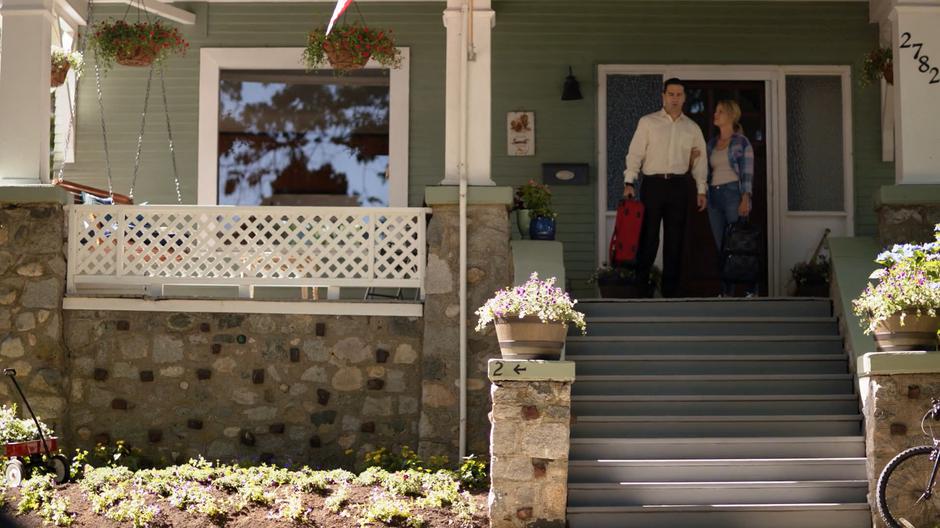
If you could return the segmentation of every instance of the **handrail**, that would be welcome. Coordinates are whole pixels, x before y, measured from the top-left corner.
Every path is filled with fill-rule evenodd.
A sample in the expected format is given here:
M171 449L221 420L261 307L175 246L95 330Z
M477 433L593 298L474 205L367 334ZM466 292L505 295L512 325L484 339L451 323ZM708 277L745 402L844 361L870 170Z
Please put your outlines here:
M426 268L426 216L431 210L422 208L179 206L162 205L69 205L68 293L113 291L123 286L145 288L149 295L162 296L165 285L236 285L249 296L253 286L312 286L416 288L423 291Z

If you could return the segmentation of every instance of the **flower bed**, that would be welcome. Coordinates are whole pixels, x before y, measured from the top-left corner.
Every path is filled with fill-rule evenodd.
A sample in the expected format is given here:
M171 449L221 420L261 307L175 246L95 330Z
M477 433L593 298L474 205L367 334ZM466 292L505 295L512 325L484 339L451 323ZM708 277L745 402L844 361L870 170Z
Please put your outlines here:
M165 468L134 471L122 466L93 468L86 466L86 472L77 482L57 487L51 484L48 476L32 477L18 490L5 490L2 499L4 514L13 515L24 526L41 526L43 522L57 526L100 527L195 527L226 526L260 528L279 526L354 527L366 526L455 527L486 527L486 495L461 489L461 480L452 472L408 470L391 473L375 466L358 475L342 470L318 471L305 468L293 470L271 466L244 467L210 463L200 458L182 465Z

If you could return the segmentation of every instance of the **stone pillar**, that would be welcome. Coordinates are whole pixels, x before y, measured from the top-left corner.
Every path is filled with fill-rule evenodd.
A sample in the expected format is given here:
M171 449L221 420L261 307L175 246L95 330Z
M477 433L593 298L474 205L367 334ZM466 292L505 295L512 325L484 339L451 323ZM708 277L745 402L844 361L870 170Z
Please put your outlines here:
M61 189L48 186L0 187L0 364L16 370L18 382L26 394L34 411L60 434L68 428L64 423L66 407L66 356L62 341L63 330L62 300L65 288L66 266L64 255L65 217L63 209L65 194ZM3 378L0 382L0 402L6 404L15 403L22 409L21 399L9 381Z
M940 25L940 0L893 0L893 7L888 16L892 25L893 52L896 165L896 180L898 184L917 184L940 183L940 153L937 149L940 139L940 85L931 83L940 65L940 34L937 30Z
M934 241L934 226L940 222L940 184L934 185L896 185L882 187L876 196L876 209L878 220L878 229L879 241L883 247L898 243ZM938 174L940 174L940 165L938 165Z
M875 528L886 527L879 517L876 500L876 489L877 481L886 464L901 451L913 446L929 444L929 439L925 438L921 430L921 418L931 405L931 398L940 398L940 354L924 352L880 352L866 354L859 359L859 382L864 414L867 473L869 484L868 500L871 506Z
M0 184L37 183L49 181L50 94L52 25L55 21L52 0L4 0L0 12L3 22L3 30L0 39L0 62L4 66L0 70L0 167Z
M428 187L425 202L434 210L428 229L428 269L424 315L424 341L421 361L422 375L422 400L419 430L419 452L423 457L446 454L453 463L458 457L459 403L459 216L456 187ZM486 361L498 355L498 344L491 332L480 334L473 330L476 323L475 310L497 290L510 285L512 278L512 263L509 244L510 232L508 209L512 202L512 189L508 187L470 187L468 202L468 321L468 421L467 446L468 454L486 454L488 443Z
M495 185L491 178L491 33L495 23L495 13L490 7L490 0L475 0L472 4L465 0L448 0L443 19L447 33L446 50L445 105L445 177L441 185L457 185L459 181L460 150L466 137L467 144L467 172L470 185ZM473 6L473 22L471 54L473 59L467 59L468 50L464 49L464 37L468 32L468 21L464 9L469 9L469 5ZM466 83L462 78L462 63L468 61L465 73L467 77ZM467 113L467 126L464 130L461 115Z
M491 528L553 527L565 528L570 424L570 393L575 371L574 363L562 361L527 361L494 359L489 361L489 378L491 382L492 411L490 417L492 427L490 448L491 454L491 485L489 497L489 518Z

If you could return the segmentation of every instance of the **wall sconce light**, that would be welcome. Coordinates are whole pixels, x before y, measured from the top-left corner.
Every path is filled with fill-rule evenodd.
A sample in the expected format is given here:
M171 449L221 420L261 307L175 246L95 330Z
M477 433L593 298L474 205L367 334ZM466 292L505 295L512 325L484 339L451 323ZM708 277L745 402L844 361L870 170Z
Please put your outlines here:
M573 74L572 68L569 65L569 74L566 78L563 89L561 100L579 100L583 99L578 81Z

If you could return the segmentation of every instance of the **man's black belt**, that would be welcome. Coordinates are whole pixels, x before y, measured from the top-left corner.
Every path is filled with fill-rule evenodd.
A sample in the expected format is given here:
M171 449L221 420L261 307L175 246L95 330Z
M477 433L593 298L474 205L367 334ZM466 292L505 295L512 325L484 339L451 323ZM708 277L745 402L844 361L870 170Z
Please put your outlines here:
M643 177L651 177L667 179L677 178L689 176L691 174L687 172L688 173L674 174L676 173L654 174L643 174Z

